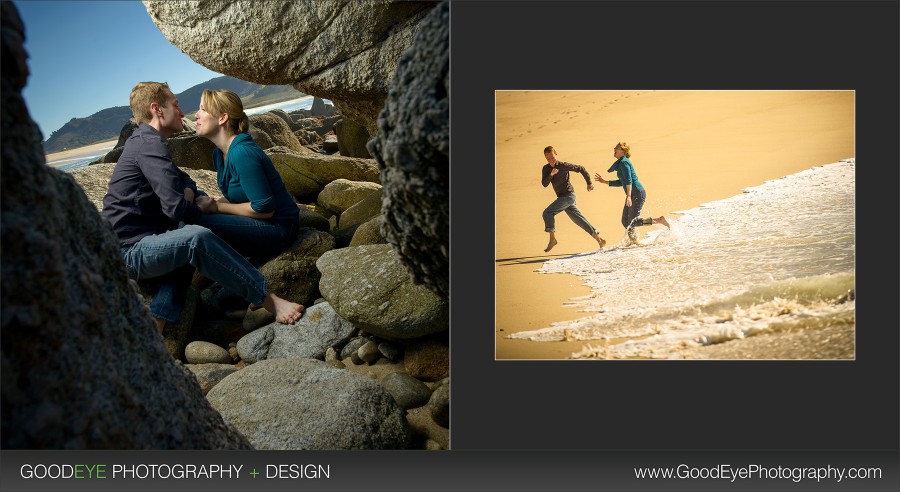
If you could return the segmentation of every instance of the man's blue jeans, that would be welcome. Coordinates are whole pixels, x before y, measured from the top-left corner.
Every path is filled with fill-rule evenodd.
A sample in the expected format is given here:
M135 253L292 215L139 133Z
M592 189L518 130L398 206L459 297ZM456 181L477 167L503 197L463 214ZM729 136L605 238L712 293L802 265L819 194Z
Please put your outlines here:
M297 239L299 231L299 222L282 222L257 219L241 216L226 214L208 214L201 217L197 224L209 229L231 246L239 253L245 257L249 257L250 263L257 267L274 258L288 247Z
M250 303L262 305L267 293L267 279L239 253L207 228L195 225L186 225L178 229L145 237L133 245L123 248L123 254L130 278L137 280L160 278L162 284L151 302L150 310L153 317L172 323L178 323L194 267L204 276L220 284L228 290L241 295Z
M598 232L594 228L576 207L574 194L560 196L544 210L542 216L545 223L545 232L555 232L555 215L564 211L570 218L573 222L592 236Z

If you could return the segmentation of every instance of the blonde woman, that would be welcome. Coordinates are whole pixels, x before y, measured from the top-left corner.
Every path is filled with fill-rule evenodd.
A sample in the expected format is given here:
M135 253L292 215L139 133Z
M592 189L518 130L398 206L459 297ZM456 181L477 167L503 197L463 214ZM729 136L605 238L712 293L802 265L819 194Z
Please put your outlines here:
M614 149L614 155L617 159L606 172L616 172L618 180L607 181L597 172L594 177L597 181L607 184L611 187L623 187L625 194L625 202L622 214L622 225L626 228L629 240L633 244L638 242L635 227L654 224L661 224L670 227L665 217L640 219L640 214L646 199L646 191L640 182L630 159L630 148L626 142L618 142Z
M204 90L199 109L196 114L196 134L214 142L213 160L217 175L217 183L224 197L216 201L209 197L198 197L198 204L209 204L212 213L203 216L200 223L214 232L257 266L277 256L295 241L299 232L299 212L296 202L286 189L284 182L270 159L254 141L249 133L249 119L245 113L239 96L230 90Z

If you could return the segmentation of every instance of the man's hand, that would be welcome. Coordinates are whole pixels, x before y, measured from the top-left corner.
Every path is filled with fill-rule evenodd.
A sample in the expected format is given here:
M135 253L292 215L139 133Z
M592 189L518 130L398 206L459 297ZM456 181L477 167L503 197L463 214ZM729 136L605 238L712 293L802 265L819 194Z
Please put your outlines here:
M211 197L205 195L197 198L196 203L204 214L209 214L218 213L218 203Z
M551 177L557 174L559 171L559 170L555 168L551 170L550 175Z
M587 190L590 191L592 191L594 189L594 185L592 184L588 184L587 186Z
M185 188L184 191L184 199L190 202L194 202L195 200L195 195L194 191L190 188Z

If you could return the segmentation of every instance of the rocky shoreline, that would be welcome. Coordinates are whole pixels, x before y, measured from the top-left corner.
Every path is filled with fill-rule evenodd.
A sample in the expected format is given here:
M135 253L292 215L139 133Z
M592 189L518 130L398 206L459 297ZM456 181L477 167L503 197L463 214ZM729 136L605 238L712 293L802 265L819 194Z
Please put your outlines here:
M21 95L28 74L25 31L14 4L2 1L2 176L2 372L2 449L447 449L449 445L449 34L449 7L446 2L314 3L304 6L285 1L278 22L258 22L276 11L270 1L237 6L223 0L214 0L199 7L147 0L148 15L179 48L193 23L248 22L248 28L262 30L208 53L186 49L190 56L216 71L259 83L289 83L309 94L332 100L341 111L332 112L319 101L307 114L270 113L250 116L254 136L274 162L296 200L304 228L296 244L260 269L280 295L307 306L306 316L293 325L280 325L205 279L195 276L181 322L159 335L145 305L152 289L129 280L114 233L98 211L116 158L115 149L99 163L65 173L47 166L39 133ZM168 141L174 160L213 196L217 188L211 166L211 143L187 131ZM297 52L273 52L264 30L283 25L292 41L282 46L309 46L302 62L286 60ZM310 16L309 8L340 21L325 29L307 23L280 21ZM375 34L353 40L338 50L343 32ZM216 65L237 60L237 66Z
M251 134L273 161L293 196L297 197L302 230L296 244L260 268L272 289L287 299L308 306L302 319L291 325L280 324L265 310L249 311L244 300L197 276L180 323L162 333L169 352L197 377L203 392L217 411L258 449L356 449L361 447L440 449L449 448L449 311L447 301L420 284L416 286L380 231L382 187L376 161L341 155L342 139L334 134L334 126L343 121L340 112L318 100L312 110L276 111L251 116ZM194 135L192 122L185 120L187 130L170 138L174 161L211 196L221 197L210 161L211 143ZM115 149L92 165L69 171L99 211L114 164L135 125L127 124ZM319 426L341 428L345 419L356 420L361 428L355 438L353 428L337 433L313 432ZM148 304L153 291L152 281L135 285ZM390 434L376 438L363 430L374 426L391 428ZM347 405L318 412L323 399ZM332 385L303 384L320 378L341 381ZM278 425L284 418L293 424Z

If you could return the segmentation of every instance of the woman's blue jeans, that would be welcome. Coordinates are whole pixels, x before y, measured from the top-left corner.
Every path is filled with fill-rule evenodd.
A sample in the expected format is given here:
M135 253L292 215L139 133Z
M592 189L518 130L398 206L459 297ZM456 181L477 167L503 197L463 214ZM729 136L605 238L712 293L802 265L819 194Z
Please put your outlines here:
M632 188L631 196L632 202L632 207L624 206L621 219L623 227L626 228L629 238L634 240L636 236L635 227L645 225L639 218L644 204L646 200L646 191L643 189Z
M201 217L197 224L209 229L231 246L240 254L249 258L250 263L257 267L274 258L286 249L297 239L299 232L299 221L270 221L241 216L226 214L208 214Z
M159 278L160 288L151 301L150 310L153 317L172 323L178 323L194 268L204 276L220 284L230 291L239 294L249 302L258 305L263 304L267 294L267 279L237 251L207 228L196 225L186 225L178 229L145 237L133 245L123 248L123 255L130 278L139 280Z
M574 194L560 196L544 210L542 215L545 225L545 232L555 232L555 215L564 211L570 218L573 222L592 236L598 232L596 230L576 207Z

